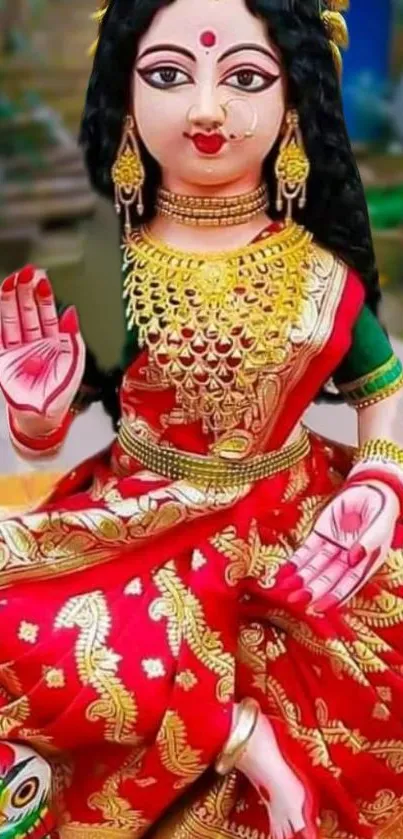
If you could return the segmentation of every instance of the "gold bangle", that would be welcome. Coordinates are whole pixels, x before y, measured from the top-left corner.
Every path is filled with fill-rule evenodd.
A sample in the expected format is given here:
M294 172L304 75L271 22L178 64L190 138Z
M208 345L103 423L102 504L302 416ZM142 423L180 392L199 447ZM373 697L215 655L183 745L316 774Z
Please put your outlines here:
M240 703L238 717L236 724L215 763L215 770L220 775L226 775L236 766L245 750L255 730L261 709L259 704L254 698L247 698Z
M403 467L403 448L391 441L384 439L375 439L367 441L364 445L360 447L354 460L354 464L365 462L376 462L386 465L391 463L397 465L401 470Z

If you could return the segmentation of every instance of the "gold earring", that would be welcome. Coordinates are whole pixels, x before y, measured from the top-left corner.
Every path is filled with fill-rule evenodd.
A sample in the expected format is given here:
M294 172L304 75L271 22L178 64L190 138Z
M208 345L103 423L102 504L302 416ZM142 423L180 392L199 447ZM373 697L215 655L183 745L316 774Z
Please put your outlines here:
M117 156L112 169L112 179L115 189L115 207L118 214L120 214L123 206L125 211L125 232L128 236L131 231L130 209L136 200L136 212L141 216L144 211L142 189L145 179L145 173L135 132L135 124L132 116L126 116L122 137Z
M281 142L279 154L275 166L275 173L278 181L276 206L278 211L282 211L286 202L286 220L290 221L292 217L292 208L294 200L298 198L298 207L303 208L306 203L306 196L307 182L310 170L310 164L305 152L302 135L299 124L299 117L296 110L289 110L286 115L286 132Z

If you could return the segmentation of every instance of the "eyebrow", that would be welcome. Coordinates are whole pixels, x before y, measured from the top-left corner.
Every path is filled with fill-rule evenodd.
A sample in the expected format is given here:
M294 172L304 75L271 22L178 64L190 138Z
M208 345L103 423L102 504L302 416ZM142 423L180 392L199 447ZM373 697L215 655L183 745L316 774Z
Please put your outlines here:
M245 50L258 52L275 61L276 65L279 63L277 58L274 53L262 46L256 44L250 43L245 43L229 49L219 58L218 63L220 63L229 57L237 53Z
M144 50L142 54L138 57L137 61L140 61L147 55L162 51L169 51L178 53L183 56L188 58L194 62L196 62L196 57L188 50L184 48L170 44L160 44L148 48Z

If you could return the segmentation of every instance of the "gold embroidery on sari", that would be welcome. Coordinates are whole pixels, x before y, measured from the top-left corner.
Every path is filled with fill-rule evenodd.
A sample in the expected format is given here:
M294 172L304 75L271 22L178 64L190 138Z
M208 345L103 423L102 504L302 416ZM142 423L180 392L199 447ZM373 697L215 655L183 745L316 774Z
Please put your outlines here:
M187 520L191 521L218 508L231 505L248 493L248 487L240 489L206 490L193 486L185 481L179 481L163 488L151 490L138 497L126 499L108 481L106 494L111 506L111 510L99 508L68 512L34 513L21 518L0 522L0 588L26 579L42 579L86 569L109 561L124 548L134 548L133 543L169 529ZM96 491L98 496L103 493L99 484Z
M21 729L21 727L28 718L30 714L30 709L29 702L26 696L21 696L21 697L12 702L8 705L0 709L0 739L10 739L10 734L15 731L15 736L20 735L20 731L16 732L15 729Z
M351 834L350 832L340 829L338 816L335 812L326 810L328 811L322 811L320 815L321 819L321 836L324 839L359 839L356 834Z
M185 724L177 712L168 709L165 715L157 736L157 743L162 764L170 773L180 777L174 784L174 789L180 789L188 785L204 772L207 767L201 763L201 750L192 748L187 741L187 733Z
M236 773L231 773L223 780L217 780L204 795L199 795L196 801L189 805L181 816L180 821L171 828L169 835L170 839L218 839L269 839L269 835L248 827L239 825L231 821L230 817L236 802L237 794L237 786Z
M301 545L308 537L311 533L315 523L320 514L330 501L331 496L327 495L321 496L311 496L302 500L298 506L300 512L300 516L296 526L293 530L291 535L296 545Z
M137 831L132 828L128 829L117 828L103 824L99 824L75 822L70 822L59 827L59 831L61 839L138 839L144 832L144 827Z
M367 600L364 595L353 598L350 605L350 612L362 620L366 626L377 628L386 629L395 626L403 622L403 599L387 591L383 591L378 594L374 595L371 599Z
M266 686L266 660L264 648L265 633L263 628L259 623L253 624L241 626L238 638L238 651L237 660L241 663L246 665L252 671L252 686L260 690L265 694Z
M121 657L105 644L111 629L111 621L105 597L101 591L93 591L70 599L62 608L55 621L55 628L76 628L80 630L75 647L75 654L79 679L84 686L91 685L100 697L89 705L86 712L86 717L91 723L100 719L105 719L105 739L112 742L133 743L137 741L133 729L137 717L137 707L133 694L127 690L117 674L119 662Z
M217 699L221 702L226 702L233 696L234 676L235 666L233 656L224 650L224 645L219 632L213 630L208 627L202 605L192 592L186 587L176 573L174 561L170 561L154 575L153 581L162 595L150 604L149 611L151 619L158 621L165 618L168 622L167 635L170 648L174 656L178 658L181 642L185 641L199 661L210 670L219 676L216 688Z
M212 537L211 544L221 553L230 560L225 573L226 582L231 586L235 586L246 577L252 577L258 579L263 588L270 588L274 586L276 577L280 568L292 554L292 550L284 540L274 545L262 543L258 528L258 524L255 520L251 522L248 537L248 541L238 536L235 526L230 526Z
M89 807L94 810L100 810L104 819L113 828L133 830L132 836L141 836L149 822L140 811L132 810L129 802L120 795L120 784L127 779L134 779L141 767L141 761L144 754L143 750L134 750L126 759L120 768L106 780L100 792L93 793L88 800Z
M365 660L356 662L356 650L354 642L349 642L340 638L328 638L324 639L316 635L312 629L306 624L282 610L273 608L268 614L271 622L275 625L283 629L300 644L305 647L312 653L319 656L324 656L329 659L333 670L338 675L345 673L359 684L370 687L370 684L365 676ZM367 657L372 667L367 668L373 673L373 660L369 653Z
M389 589L399 588L399 587L403 586L403 550L391 550L388 553L387 557L382 567L373 578L373 581L382 587L382 585Z
M284 503L292 501L305 491L309 486L311 479L309 475L304 461L301 461L292 467L290 471L288 483L282 499Z
M302 725L300 708L290 700L280 683L268 674L267 681L267 690L287 724L290 735L297 740L307 751L313 766L322 766L327 769L336 777L340 777L341 771L332 761L328 747L334 745L343 745L355 755L368 750L368 741L357 729L351 730L340 720L329 719L327 706L323 699L317 698L316 703L316 711L319 728L313 728Z

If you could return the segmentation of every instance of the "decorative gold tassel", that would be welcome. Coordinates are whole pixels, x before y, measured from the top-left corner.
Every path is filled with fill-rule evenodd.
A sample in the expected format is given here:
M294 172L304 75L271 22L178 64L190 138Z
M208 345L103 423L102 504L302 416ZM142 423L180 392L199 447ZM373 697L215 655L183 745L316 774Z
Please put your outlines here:
M121 143L118 152L111 174L115 189L115 204L116 212L120 214L123 205L125 212L125 234L130 236L131 228L130 209L137 199L137 204L136 208L138 215L142 215L144 211L142 196L142 189L145 179L145 171L141 158L135 132L135 124L132 116L127 116L125 120Z

